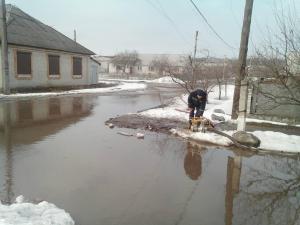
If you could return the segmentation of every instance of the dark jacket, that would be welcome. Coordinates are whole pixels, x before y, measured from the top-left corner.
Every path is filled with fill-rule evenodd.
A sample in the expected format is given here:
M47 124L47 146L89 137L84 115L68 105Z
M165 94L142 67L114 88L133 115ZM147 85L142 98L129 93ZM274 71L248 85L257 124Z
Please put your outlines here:
M199 107L204 103L206 103L207 99L207 93L204 91L200 89L198 89L194 91L189 94L188 101L188 105L190 108Z

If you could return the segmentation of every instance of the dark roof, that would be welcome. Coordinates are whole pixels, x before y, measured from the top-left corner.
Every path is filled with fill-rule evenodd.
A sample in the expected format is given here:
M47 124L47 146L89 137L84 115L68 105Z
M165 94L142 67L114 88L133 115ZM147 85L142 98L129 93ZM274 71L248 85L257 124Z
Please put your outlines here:
M17 45L33 47L45 49L62 51L81 54L90 55L94 55L95 53L86 48L47 25L32 17L21 10L15 6L9 4L6 5L7 11L7 34L8 44L12 44Z

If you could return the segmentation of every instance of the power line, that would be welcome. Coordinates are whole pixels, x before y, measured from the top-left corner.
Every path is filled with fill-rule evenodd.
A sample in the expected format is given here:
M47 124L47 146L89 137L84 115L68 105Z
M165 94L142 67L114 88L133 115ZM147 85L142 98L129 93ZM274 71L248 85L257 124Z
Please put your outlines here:
M203 19L208 26L215 35L228 47L235 50L236 48L227 43L221 36L222 35L219 35L212 25L209 23L207 19L197 6L194 2L193 0L189 0L192 4L196 10Z
M180 30L174 21L167 13L164 9L159 0L156 0L156 2L158 5L158 6L155 4L150 0L146 0L149 4L161 14L167 21L172 25L176 32L181 38L185 43L189 47L193 45L186 39L184 35Z

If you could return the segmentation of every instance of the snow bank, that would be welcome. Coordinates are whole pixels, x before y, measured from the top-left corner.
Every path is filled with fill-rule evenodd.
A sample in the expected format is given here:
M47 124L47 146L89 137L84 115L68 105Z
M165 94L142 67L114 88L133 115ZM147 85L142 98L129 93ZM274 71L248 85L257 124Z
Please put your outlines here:
M118 82L133 83L137 83L146 82L150 80L142 79L128 79L112 78L100 78L99 77L98 82L109 82L107 83L112 82L110 83Z
M0 99L11 99L29 97L34 97L55 96L68 95L79 94L83 94L104 93L108 93L120 91L133 90L142 90L146 88L147 86L146 84L136 83L120 83L119 85L111 87L101 88L80 89L67 91L55 92L32 93L19 93L15 94L7 95L0 94Z
M188 121L189 116L188 112L188 108L187 101L188 96L189 95L185 94L181 96L174 98L171 104L163 108L158 108L145 111L140 114L150 117L159 118L165 118L176 119L182 121ZM227 92L229 97L227 99L217 100L218 90L217 88L214 88L210 94L209 92L209 100L204 113L204 117L211 118L211 115L215 109L223 109L227 115L221 115L225 117L225 121L230 120L231 109L232 107L232 99L234 88L233 84L227 87Z
M280 132L266 131L255 131L251 133L256 136L262 141L261 144L260 148L265 149L269 149L281 151L296 152L300 152L300 136L294 135L288 135Z
M58 208L53 204L44 201L37 204L27 203L23 203L22 197L18 197L15 204L9 205L2 205L0 202L0 224L3 225L73 225L75 224L73 220L69 214L63 210Z
M209 133L193 132L186 130L182 130L172 129L171 132L172 133L181 137L184 138L201 141L215 144L224 146L228 146L232 145L232 143L228 138L218 135L214 133Z
M289 152L300 152L300 136L294 135L287 135L283 133L270 131L254 131L253 134L258 137L261 141L261 149L282 151ZM144 116L158 118L165 118L174 119L188 122L187 102L187 95L183 95L180 97L176 97L167 107L148 110L141 113L140 114ZM214 88L210 94L209 92L208 103L204 112L204 116L210 119L215 109L221 109L226 113L224 114L214 113L219 116L223 116L225 119L225 121L236 122L231 120L230 113L231 115L232 102L234 87L233 85L228 85L227 90L228 98L219 100L217 99L218 93L218 87ZM196 133L185 130L177 130L174 129L170 131L175 134L184 138L188 138L196 140L203 141L225 146L232 144L230 140L222 136L220 136L214 133ZM287 124L269 121L265 121L254 119L248 119L247 117L247 122L266 123L270 123L280 125L285 125ZM234 131L227 131L226 134L232 135ZM224 89L222 91L224 94Z
M141 115L154 118L162 118L178 120L183 121L188 121L189 116L188 115L186 102L185 104L184 99L184 95L183 98L179 97L174 98L172 102L172 103L165 107L161 108L151 109L140 113Z
M169 76L164 76L166 77L162 77L154 80L152 80L148 82L159 83L185 83L181 80L176 78L173 78Z
M109 78L99 78L99 82L121 82L130 83L134 82L141 83L139 82L148 83L161 83L168 84L181 83L185 83L179 79L175 78L173 78L170 76L165 76L160 78L151 80L143 79L127 79Z

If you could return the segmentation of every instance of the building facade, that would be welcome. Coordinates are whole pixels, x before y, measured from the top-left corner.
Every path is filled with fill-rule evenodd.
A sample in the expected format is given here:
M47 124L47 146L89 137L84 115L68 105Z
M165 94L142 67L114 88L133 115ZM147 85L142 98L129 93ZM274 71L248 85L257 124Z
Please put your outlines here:
M24 88L47 87L67 86L86 85L98 83L98 75L100 66L99 63L91 58L94 53L52 28L35 19L16 7L11 5L7 5L7 33L10 88ZM2 88L3 80L3 74L1 74L0 84Z
M114 65L111 61L114 56L98 56L94 57L101 65L101 72L106 74L115 75L127 74L132 75L144 75L155 76L168 75L167 69L163 70L157 68L153 63L155 61L164 60L168 62L173 68L179 71L183 69L184 65L184 61L187 57L187 55L181 54L138 54L139 61L141 62L133 66L126 66L125 69L119 65Z

